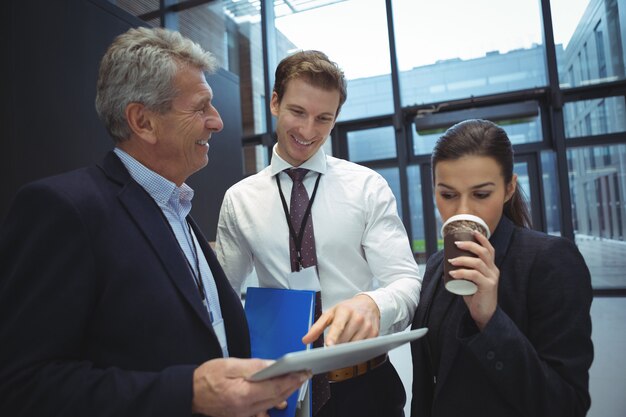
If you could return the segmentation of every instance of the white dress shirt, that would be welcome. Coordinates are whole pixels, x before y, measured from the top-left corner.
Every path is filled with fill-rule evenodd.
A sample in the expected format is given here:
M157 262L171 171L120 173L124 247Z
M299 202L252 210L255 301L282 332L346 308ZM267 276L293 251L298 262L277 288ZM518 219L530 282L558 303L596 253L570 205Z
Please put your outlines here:
M319 172L322 176L312 208L312 215L323 309L327 309L362 292L376 301L381 314L380 335L404 330L411 322L419 300L421 281L405 229L397 213L396 202L391 190L382 176L368 168L326 155L322 148L300 167L311 170L303 180L310 197ZM291 196L292 180L283 170L293 167L277 154L274 147L271 165L260 172L237 183L227 191L220 212L216 242L217 257L236 292L241 292L241 286L255 267L260 287L289 288L287 277L291 272L288 227L274 176L278 174L287 203Z

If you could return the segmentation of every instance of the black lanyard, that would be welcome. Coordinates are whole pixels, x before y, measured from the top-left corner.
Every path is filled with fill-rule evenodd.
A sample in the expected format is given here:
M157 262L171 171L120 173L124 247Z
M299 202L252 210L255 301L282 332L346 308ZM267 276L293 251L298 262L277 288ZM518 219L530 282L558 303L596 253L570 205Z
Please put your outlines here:
M196 240L189 221L185 220L191 241L190 245L193 252L196 269L195 270L189 261L185 252L182 247L182 242L179 241L172 227L163 210L159 210L164 220L171 232L173 237L178 243L182 256L186 261L193 277L203 304L208 310L211 322L213 323L214 318L211 309L209 308L208 301L204 285L202 280L202 276L200 268L199 255L196 246Z
M199 256L196 245L195 239L189 222L187 221L187 226L189 235L191 239L190 245L193 253L196 269L194 269L187 259L187 261L189 266L191 270L204 306L209 309L209 313L212 323L213 321L213 317L212 313L209 308L205 288L202 280L202 276L200 267Z
M289 210L282 190L279 178L279 174L276 175L276 181L281 199L282 204L289 229L290 236L293 241L297 255L297 270L299 271L302 267L302 261L301 250L304 231L309 217L310 217L312 205L316 195L321 176L321 173L318 173L313 192L301 223L300 233L296 235L294 227L291 221L291 218L289 214Z

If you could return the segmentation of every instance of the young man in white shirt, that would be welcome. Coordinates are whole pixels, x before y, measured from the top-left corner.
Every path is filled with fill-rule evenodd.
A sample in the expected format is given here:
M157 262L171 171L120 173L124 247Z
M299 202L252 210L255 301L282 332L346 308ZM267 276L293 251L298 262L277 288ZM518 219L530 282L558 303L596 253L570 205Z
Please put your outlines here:
M244 281L255 266L260 287L302 288L302 279L320 287L324 312L302 341L310 344L325 332L324 343L329 345L374 337L403 330L410 324L419 299L421 280L403 224L398 216L395 199L386 181L372 169L326 155L322 148L332 129L346 96L346 83L343 72L320 51L302 51L285 58L277 68L270 109L276 118L277 143L274 147L270 167L237 183L227 191L220 214L216 245L218 258L235 290L241 292ZM402 383L387 357L383 356L358 366L329 373L331 396L316 416L402 416L405 399ZM290 226L287 206L294 182L286 172L295 168L308 169L302 181L308 195L309 214L304 220L312 223L316 261L313 265L294 265L293 255L301 229L299 224Z

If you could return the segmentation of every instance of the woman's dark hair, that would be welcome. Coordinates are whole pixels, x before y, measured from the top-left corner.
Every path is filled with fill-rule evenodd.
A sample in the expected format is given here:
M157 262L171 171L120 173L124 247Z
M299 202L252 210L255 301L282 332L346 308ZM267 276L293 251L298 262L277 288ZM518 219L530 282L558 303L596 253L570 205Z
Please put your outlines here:
M479 119L469 119L456 124L448 129L438 140L432 152L431 161L433 182L435 178L435 170L436 164L442 161L456 160L468 155L490 157L494 159L501 168L505 184L510 184L513 174L513 151L511 143L505 131L493 122ZM518 226L531 228L531 221L523 192L518 185L513 195L504 205L504 214Z

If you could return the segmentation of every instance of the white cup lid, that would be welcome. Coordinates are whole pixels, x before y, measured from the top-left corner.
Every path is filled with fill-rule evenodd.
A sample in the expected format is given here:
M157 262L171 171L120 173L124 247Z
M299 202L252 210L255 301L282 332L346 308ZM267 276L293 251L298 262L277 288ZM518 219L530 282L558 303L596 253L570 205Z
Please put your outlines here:
M486 230L487 234L486 238L490 238L490 232L489 228L483 219L477 216L469 214L460 214L449 217L444 223L441 229L441 234L442 238L444 235L443 233L446 226L450 223L455 221L466 220L472 221L481 225Z

